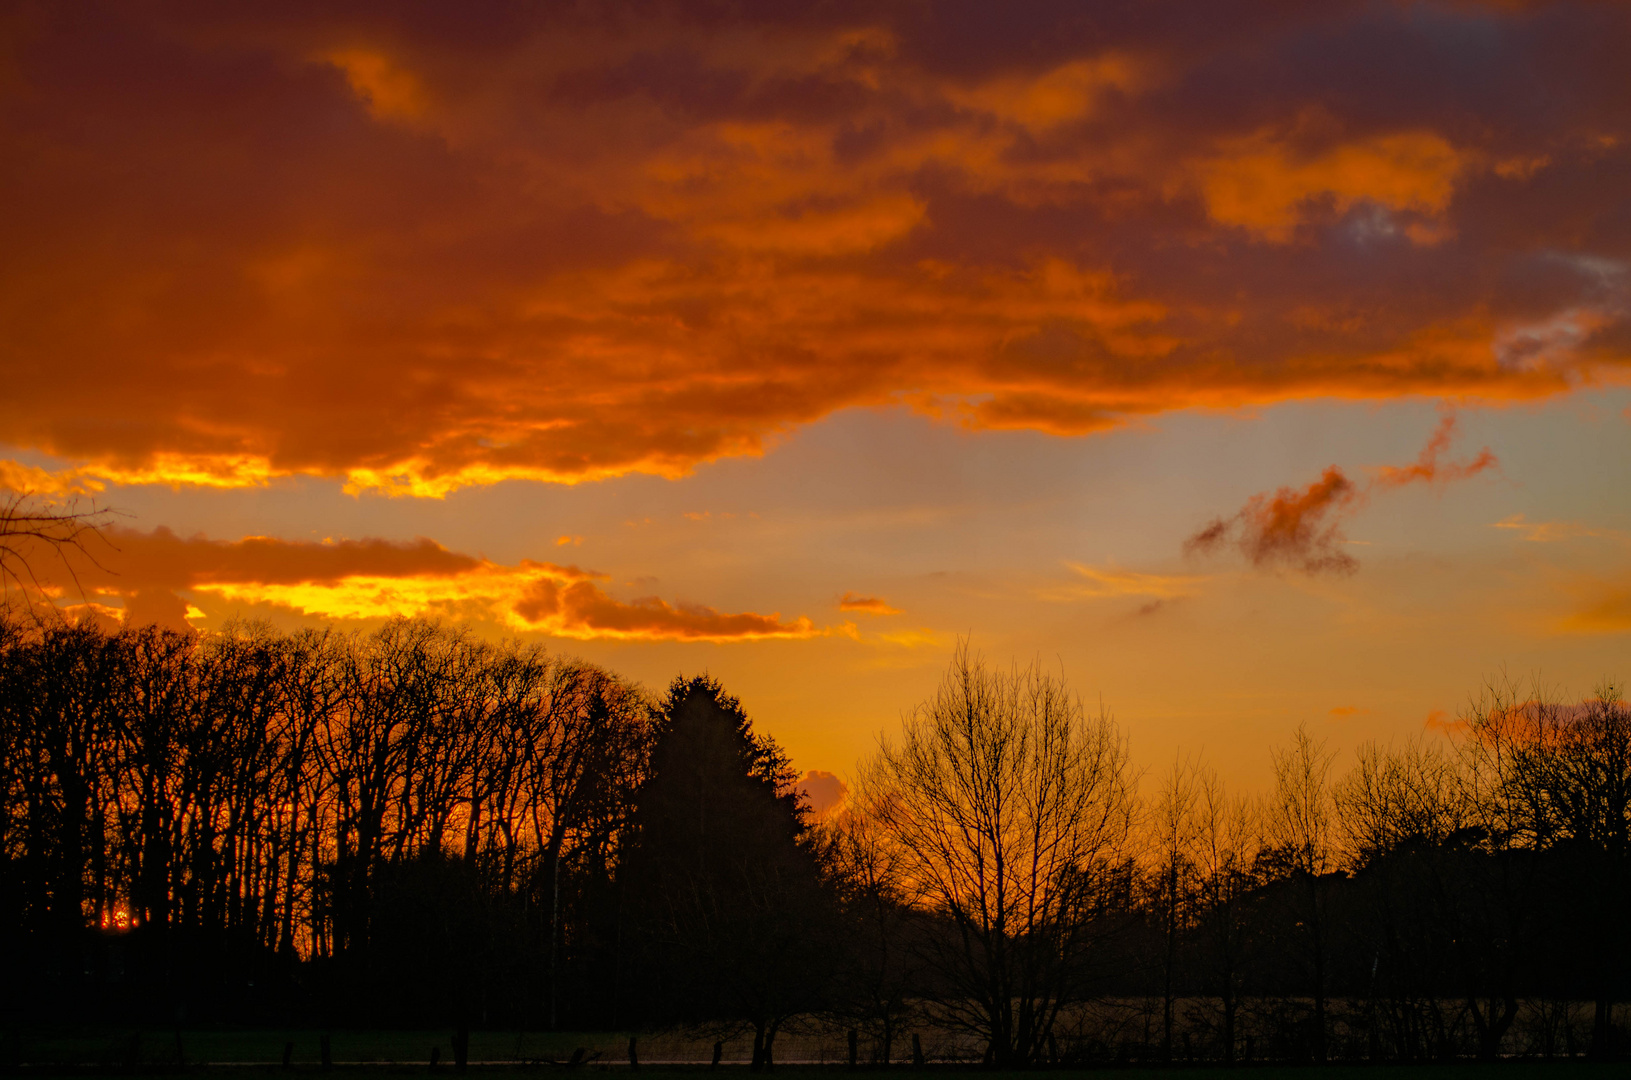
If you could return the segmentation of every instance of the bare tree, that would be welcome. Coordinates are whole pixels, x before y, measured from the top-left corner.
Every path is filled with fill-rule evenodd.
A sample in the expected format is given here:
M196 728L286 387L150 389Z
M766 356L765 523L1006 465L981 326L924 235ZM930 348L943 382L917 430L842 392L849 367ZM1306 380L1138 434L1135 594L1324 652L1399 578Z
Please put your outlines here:
M1338 872L1340 865L1330 774L1334 755L1323 740L1316 741L1303 725L1299 727L1290 746L1271 753L1276 782L1265 817L1268 854L1290 881L1293 912L1299 933L1295 935L1304 955L1313 1010L1310 1050L1317 1063L1326 1060L1327 969L1329 965L1328 876Z
M822 827L824 857L837 883L844 910L846 932L841 969L842 992L838 1012L875 1040L876 1059L886 1064L892 1059L895 1040L913 1016L924 976L911 943L919 924L901 865L903 853L889 838L876 814L853 801L833 820Z
M989 1061L998 1067L1027 1065L1043 1053L1061 1007L1081 1000L1116 882L1125 881L1125 851L1134 811L1133 780L1125 739L1107 714L1089 717L1063 682L1035 666L1007 671L991 670L962 643L936 695L905 718L898 738L884 740L859 782L863 804L872 807L898 854L900 871L944 932L931 936L925 959L942 980L933 1000L941 1020L984 1037Z
M39 592L43 584L38 575L38 559L47 554L61 561L71 577L78 580L68 554L75 551L95 561L86 547L87 540L101 535L101 529L107 525L113 511L74 499L56 502L25 491L0 494L0 593L8 592L13 587L29 587Z
M1151 809L1150 824L1155 858L1150 893L1162 939L1160 964L1162 991L1162 1061L1171 1062L1182 945L1193 918L1201 820L1198 814L1202 792L1200 775L1194 760L1176 759Z
M1536 688L1526 695L1508 683L1494 685L1465 713L1472 735L1468 751L1474 755L1483 788L1512 831L1515 841L1545 853L1560 874L1575 885L1567 901L1583 954L1577 958L1590 984L1595 1005L1591 1053L1599 1059L1615 1054L1612 1013L1628 943L1622 909L1626 889L1631 886L1631 710L1614 684L1604 684L1592 699L1576 705L1563 705Z
M1237 1021L1245 974L1253 947L1252 900L1259 885L1260 806L1244 797L1229 795L1219 776L1208 767L1200 772L1195 812L1197 823L1194 847L1195 872L1198 879L1197 958L1203 988L1217 997L1221 1010L1221 1042L1225 1064L1233 1065L1236 1059Z

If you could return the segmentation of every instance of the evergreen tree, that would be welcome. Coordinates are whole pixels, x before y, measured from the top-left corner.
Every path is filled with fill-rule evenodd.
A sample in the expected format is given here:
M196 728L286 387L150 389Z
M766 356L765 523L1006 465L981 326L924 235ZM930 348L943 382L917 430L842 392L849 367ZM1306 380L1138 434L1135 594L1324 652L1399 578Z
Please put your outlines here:
M651 772L636 801L637 840L624 866L626 894L636 929L640 993L648 1020L748 1025L754 1031L754 1067L769 1068L775 1035L790 1016L820 1007L827 977L832 904L787 756L771 738L756 735L739 702L708 676L675 680L662 704Z

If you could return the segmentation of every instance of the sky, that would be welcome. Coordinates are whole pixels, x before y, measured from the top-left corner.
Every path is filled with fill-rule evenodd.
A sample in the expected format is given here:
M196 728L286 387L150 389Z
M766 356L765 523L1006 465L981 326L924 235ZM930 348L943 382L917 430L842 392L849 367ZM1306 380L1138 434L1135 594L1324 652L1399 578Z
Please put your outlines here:
M35 559L55 604L104 621L216 629L237 618L368 628L393 615L431 615L589 658L658 689L678 673L712 672L805 767L843 775L933 687L961 636L993 662L1042 663L1119 720L1146 766L1197 753L1248 788L1266 775L1267 749L1304 723L1339 749L1444 730L1487 680L1507 674L1578 695L1631 672L1631 371L1631 7L1609 3L618 3L22 3L0 15L0 488L118 511L75 573Z

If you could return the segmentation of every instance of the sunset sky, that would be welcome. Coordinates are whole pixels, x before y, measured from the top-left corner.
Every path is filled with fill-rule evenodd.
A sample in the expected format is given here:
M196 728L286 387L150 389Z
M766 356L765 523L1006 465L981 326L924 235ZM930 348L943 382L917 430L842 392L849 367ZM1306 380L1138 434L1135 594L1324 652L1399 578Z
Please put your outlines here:
M678 673L712 672L805 767L843 773L933 687L960 634L991 659L1041 660L1122 721L1143 764L1197 751L1248 787L1264 779L1267 747L1304 722L1342 748L1445 726L1483 681L1504 671L1578 694L1631 668L1631 5L1604 2L1292 3L515 3L7 3L0 16L0 486L119 510L76 585L51 564L56 602L113 618L215 629L234 617L369 627L394 614L435 614L595 660L657 688Z

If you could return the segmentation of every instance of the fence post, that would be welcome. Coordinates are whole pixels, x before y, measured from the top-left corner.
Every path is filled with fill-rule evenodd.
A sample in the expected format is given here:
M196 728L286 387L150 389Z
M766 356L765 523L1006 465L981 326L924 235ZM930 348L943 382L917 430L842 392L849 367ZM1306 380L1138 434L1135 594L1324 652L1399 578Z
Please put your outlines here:
M467 1028L461 1026L454 1034L452 1038L456 1071L463 1071L466 1067L468 1059L468 1051L469 1033Z

